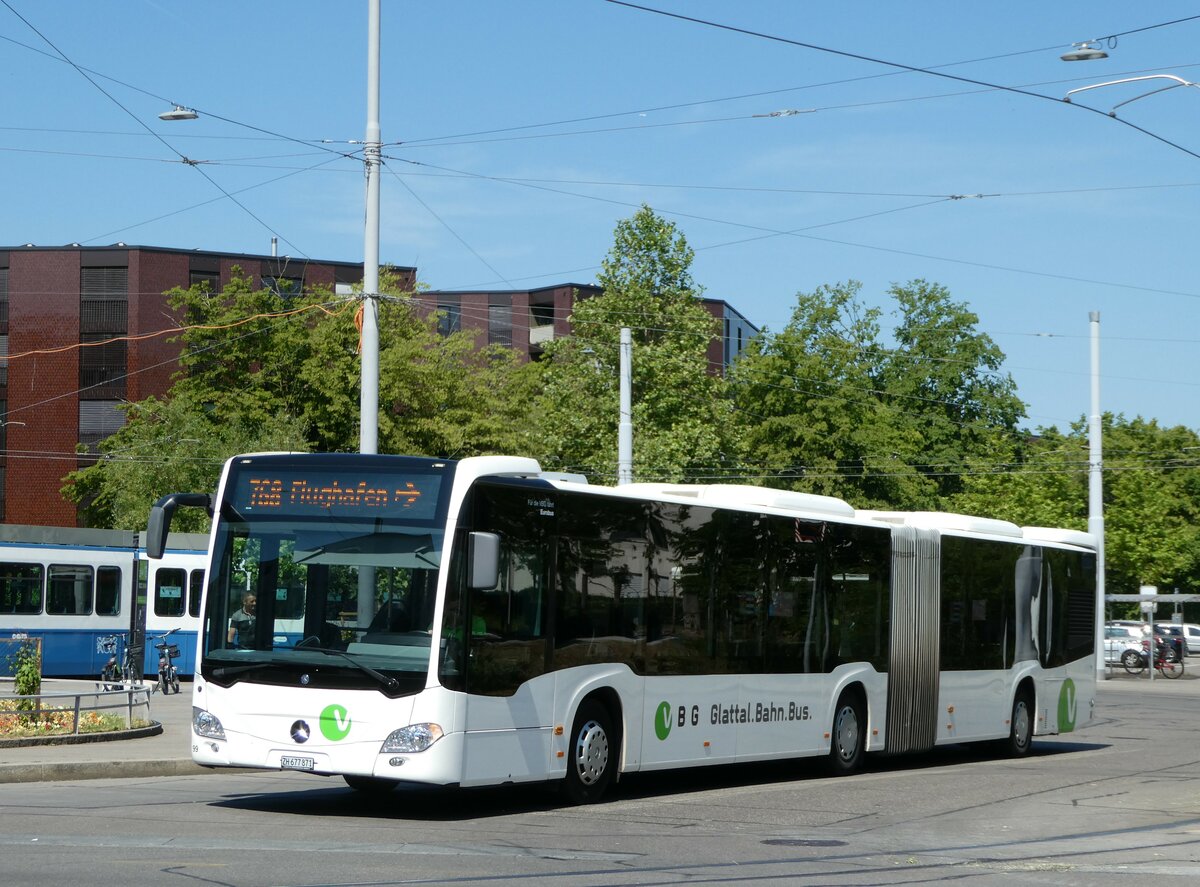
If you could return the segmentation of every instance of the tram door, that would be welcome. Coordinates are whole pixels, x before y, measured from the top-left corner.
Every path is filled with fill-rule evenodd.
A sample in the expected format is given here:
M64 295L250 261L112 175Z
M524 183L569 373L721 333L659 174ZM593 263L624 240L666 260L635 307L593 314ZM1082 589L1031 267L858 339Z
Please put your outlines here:
M150 563L146 560L137 557L133 574L128 642L130 650L137 650L141 652L133 661L141 663L142 674L138 677L144 676L146 659L145 646L149 576Z

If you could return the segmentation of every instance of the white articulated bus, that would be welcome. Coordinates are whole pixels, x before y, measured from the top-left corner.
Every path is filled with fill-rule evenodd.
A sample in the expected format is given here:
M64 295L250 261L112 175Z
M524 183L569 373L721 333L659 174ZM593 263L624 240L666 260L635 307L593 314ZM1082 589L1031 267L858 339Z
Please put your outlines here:
M865 753L923 751L942 744L992 740L1016 755L1027 753L1033 736L1070 731L1091 720L1095 688L1095 546L1091 535L949 514L857 511L842 500L757 487L645 484L605 487L542 471L530 458L480 457L452 461L377 455L264 454L234 457L224 469L217 493L166 496L152 509L147 547L152 557L177 505L206 505L215 512L194 687L193 758L202 765L298 770L341 775L355 789L379 792L406 783L470 786L560 780L569 801L593 802L623 773L711 764L827 755L835 773L857 770ZM258 599L253 619L238 612L248 592Z

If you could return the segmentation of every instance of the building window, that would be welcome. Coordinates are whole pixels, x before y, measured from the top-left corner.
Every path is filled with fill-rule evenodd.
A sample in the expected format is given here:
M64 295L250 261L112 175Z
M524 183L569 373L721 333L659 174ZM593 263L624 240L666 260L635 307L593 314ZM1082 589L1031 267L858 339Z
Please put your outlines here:
M494 344L512 347L512 316L511 297L503 297L493 296L489 305L488 314L488 345Z
M437 304L438 320L437 330L440 336L448 336L461 330L461 305L456 301Z
M127 329L127 300L121 299L89 298L85 297L81 300L80 331L82 335L97 334L125 335Z
M107 340L126 335L128 327L128 269L124 267L81 267L80 272L80 342L84 344L105 342L82 348L79 366L79 384L81 400L91 398L107 400L124 397L126 391L125 380L127 373L127 345L125 341L111 342ZM80 441L90 446L95 443L84 436L83 414L85 402L81 402ZM119 419L123 425L123 413Z
M124 426L125 422L125 413L120 408L121 400L80 400L79 405L79 429L80 443L85 446L90 453L98 453L98 444Z
M302 280L298 278L279 276L263 276L261 279L262 287L269 290L274 294L282 298L290 298L301 295L302 290Z
M198 287L202 290L212 293L216 293L219 288L219 274L215 272L193 270L190 272L189 283L189 287Z
M8 268L0 268L0 333L8 334L9 313L8 272Z
M128 267L103 267L81 267L81 292L84 298L117 298L126 299L128 292Z
M80 382L81 396L87 398L123 398L126 392L127 342L123 340L111 341L107 335L86 334L80 337L85 347L81 348L80 365Z

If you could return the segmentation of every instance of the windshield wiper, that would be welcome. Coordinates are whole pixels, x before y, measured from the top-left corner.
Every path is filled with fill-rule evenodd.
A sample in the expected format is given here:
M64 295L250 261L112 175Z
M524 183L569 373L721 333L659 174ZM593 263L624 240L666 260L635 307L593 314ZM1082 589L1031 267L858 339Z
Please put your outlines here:
M356 660L345 651L312 645L307 645L302 642L293 649L301 649L325 654L340 657L352 666L377 681L386 691L395 692L400 688L400 682L395 678L387 675L367 665Z

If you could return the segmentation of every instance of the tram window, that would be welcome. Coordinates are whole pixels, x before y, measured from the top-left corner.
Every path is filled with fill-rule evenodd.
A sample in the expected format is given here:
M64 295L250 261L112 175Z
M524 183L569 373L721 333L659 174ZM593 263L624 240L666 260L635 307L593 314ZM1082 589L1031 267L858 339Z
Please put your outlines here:
M190 576L190 582L188 604L188 612L190 616L197 617L200 615L202 595L205 576L204 570L192 570Z
M37 614L42 611L43 566L39 564L15 563L0 563L0 613Z
M49 578L46 610L47 614L64 615L88 615L92 614L93 596L93 575L91 567L70 565L50 565L49 570Z
M120 615L120 594L122 576L120 567L112 566L102 566L97 569L96 586L96 614L104 616Z
M187 579L186 571L181 568L158 569L156 574L154 596L154 611L156 616L176 617L184 615L185 610L184 591Z

